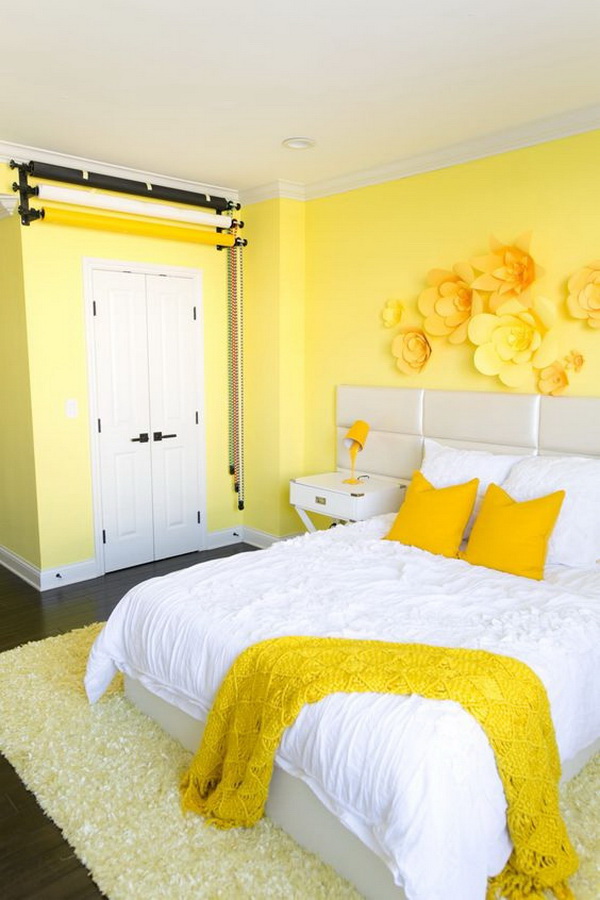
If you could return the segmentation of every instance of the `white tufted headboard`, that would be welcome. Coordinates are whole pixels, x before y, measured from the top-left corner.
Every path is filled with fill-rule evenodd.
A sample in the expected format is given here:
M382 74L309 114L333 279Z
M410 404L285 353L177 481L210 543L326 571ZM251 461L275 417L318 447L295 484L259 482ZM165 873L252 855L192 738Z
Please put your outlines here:
M337 464L340 469L348 469L348 451L343 445L343 438L349 426L358 418L369 422L370 430L364 449L357 458L357 471L397 478L409 479L422 460L423 437L429 437L451 446L517 454L578 454L588 456L600 456L600 397L557 398L533 394L520 394L448 391L404 388L355 386L342 385L337 387Z

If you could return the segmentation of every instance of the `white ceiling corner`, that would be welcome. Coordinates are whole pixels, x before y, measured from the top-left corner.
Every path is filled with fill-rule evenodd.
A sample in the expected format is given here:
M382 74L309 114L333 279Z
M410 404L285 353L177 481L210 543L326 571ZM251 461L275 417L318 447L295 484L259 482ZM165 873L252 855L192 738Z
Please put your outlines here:
M240 200L243 206L245 206L267 200L277 198L285 198L303 201L306 199L306 189L304 185L300 183L281 180L278 180L271 183L244 190L240 194Z

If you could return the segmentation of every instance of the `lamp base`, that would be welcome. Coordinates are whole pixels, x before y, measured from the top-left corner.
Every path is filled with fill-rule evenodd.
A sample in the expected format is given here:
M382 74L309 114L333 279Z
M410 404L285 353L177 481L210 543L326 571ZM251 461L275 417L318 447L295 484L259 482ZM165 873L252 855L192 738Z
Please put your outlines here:
M348 484L352 484L356 485L361 483L359 479L357 478L346 478L348 479L344 479L342 483Z

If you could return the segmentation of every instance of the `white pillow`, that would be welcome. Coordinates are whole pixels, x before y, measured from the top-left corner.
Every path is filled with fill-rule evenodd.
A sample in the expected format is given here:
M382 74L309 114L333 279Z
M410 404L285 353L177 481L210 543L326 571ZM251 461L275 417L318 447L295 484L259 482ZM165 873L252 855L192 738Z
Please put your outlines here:
M566 495L548 546L547 563L586 568L594 566L600 558L600 460L581 457L555 456L537 456L525 459L515 465L502 487L514 499L518 501L533 499L558 490L565 490Z
M490 483L501 485L515 464L526 457L516 455L500 454L484 451L460 449L442 445L432 439L424 438L424 457L421 467L421 472L434 487L441 488L466 482L474 478L479 478L479 484L476 503L470 520L465 531L465 537L469 534L483 497Z

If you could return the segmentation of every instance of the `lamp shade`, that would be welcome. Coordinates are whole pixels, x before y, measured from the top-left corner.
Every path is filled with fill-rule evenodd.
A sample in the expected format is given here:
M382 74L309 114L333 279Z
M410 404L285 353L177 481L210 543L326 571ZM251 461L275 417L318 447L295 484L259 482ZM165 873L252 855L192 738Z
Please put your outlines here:
M349 449L352 447L352 443L356 442L359 446L360 451L364 448L369 430L369 425L364 421L360 420L356 420L345 435L344 442L345 447Z

